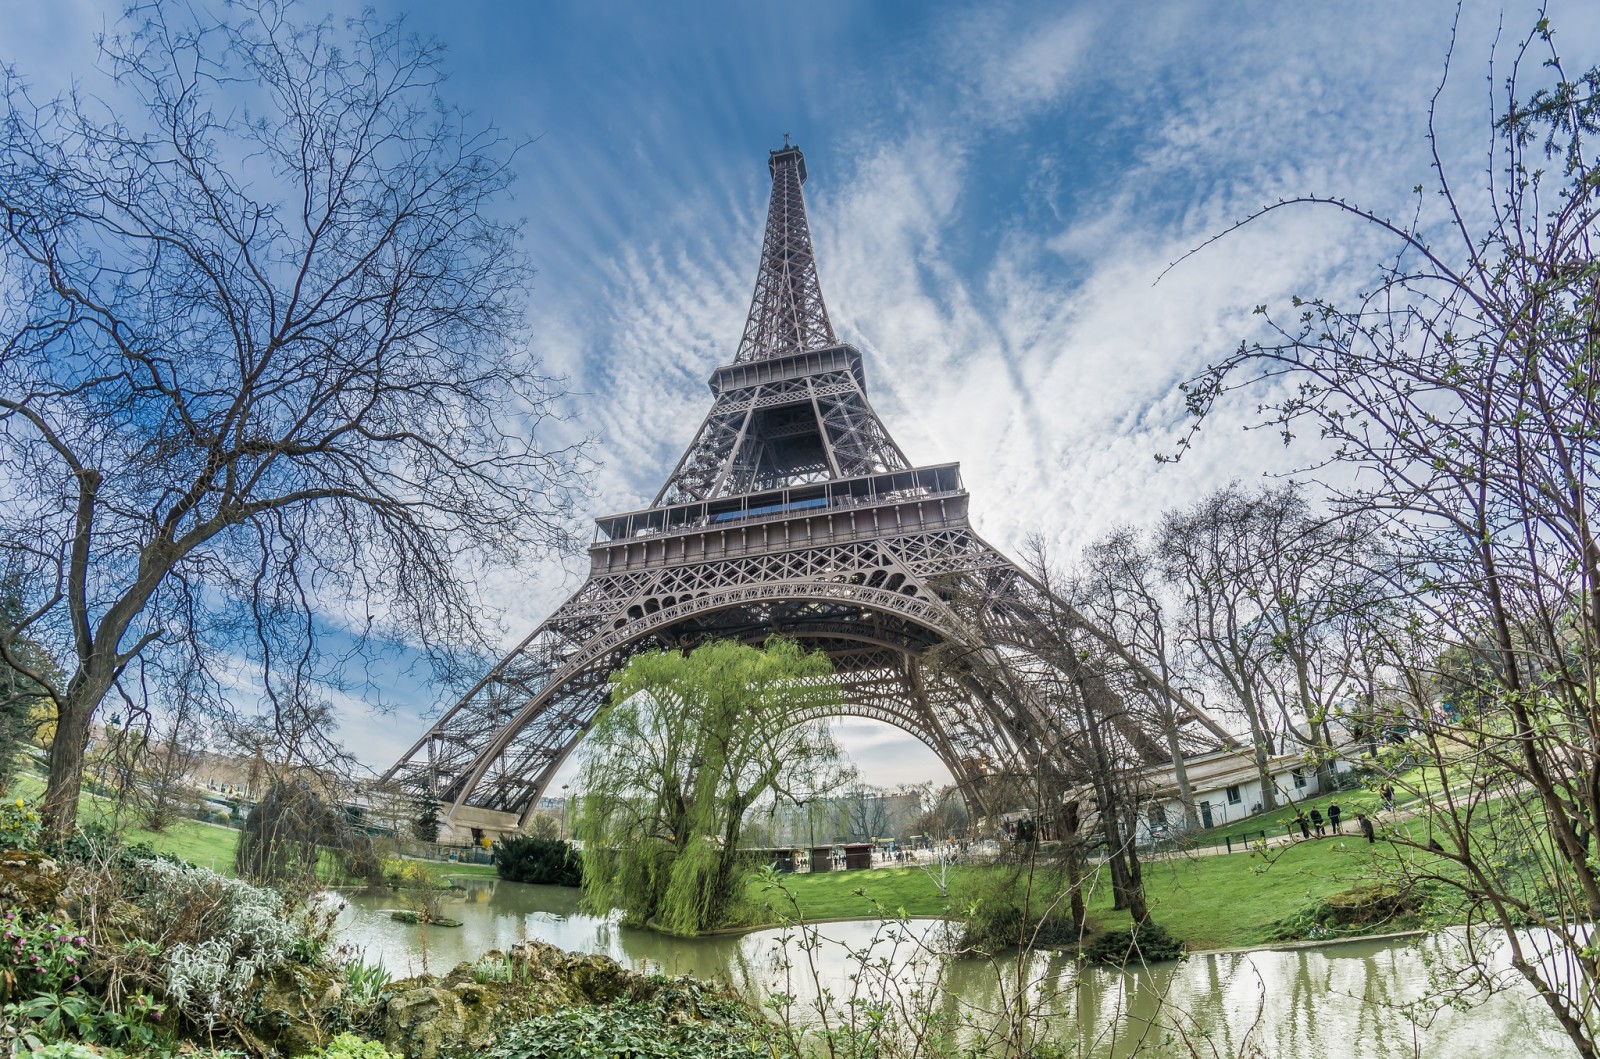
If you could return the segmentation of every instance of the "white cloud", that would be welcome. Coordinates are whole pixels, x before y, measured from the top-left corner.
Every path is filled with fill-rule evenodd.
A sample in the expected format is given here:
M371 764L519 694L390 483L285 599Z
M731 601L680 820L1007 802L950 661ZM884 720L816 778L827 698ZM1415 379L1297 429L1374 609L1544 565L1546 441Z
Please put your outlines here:
M1344 195L1402 215L1413 184L1430 182L1423 121L1446 46L1450 8L1372 2L1332 6L1150 4L1133 17L1095 5L974 4L936 13L885 48L850 47L861 13L843 9L775 50L779 26L761 21L750 40L719 36L722 25L634 20L563 47L578 53L581 78L558 84L540 67L484 58L521 40L496 12L471 13L438 29L454 42L461 83L481 87L475 109L520 134L549 134L524 152L521 200L542 272L533 299L535 348L583 394L577 430L597 437L593 515L646 504L710 405L704 379L732 354L743 322L764 218L765 162L751 138L812 127L808 197L825 293L838 331L865 351L874 405L903 448L917 462L962 461L979 531L1005 547L1040 529L1066 553L1115 522L1140 523L1225 481L1294 467L1272 432L1245 433L1249 402L1224 405L1180 465L1156 465L1187 426L1177 383L1226 353L1253 327L1252 306L1298 293L1351 291L1381 254L1369 234L1323 210L1288 211L1221 240L1153 284L1165 265L1261 204L1302 191ZM1482 181L1484 62L1501 10L1468 4L1439 122L1448 163L1467 185ZM513 645L583 579L583 556L514 573L484 586ZM1551 11L1573 70L1600 60L1600 6L1569 3ZM45 42L99 26L101 5L81 0L68 7L75 31L23 6L7 28L12 40ZM72 67L66 52L40 45L35 80ZM1524 4L1503 14L1509 40L1533 20ZM853 745L861 755L883 753L882 731ZM674 45L676 31L695 39L691 62ZM523 16L540 32L554 15L537 9Z

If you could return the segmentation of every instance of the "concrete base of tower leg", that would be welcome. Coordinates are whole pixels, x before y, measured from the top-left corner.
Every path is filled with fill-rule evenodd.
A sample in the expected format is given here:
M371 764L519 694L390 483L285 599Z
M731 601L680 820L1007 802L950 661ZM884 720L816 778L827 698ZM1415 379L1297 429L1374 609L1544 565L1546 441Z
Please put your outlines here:
M518 832L518 814L469 806L464 806L448 817L442 814L448 811L448 806L441 806L439 842L449 844L469 844L484 836L492 840Z

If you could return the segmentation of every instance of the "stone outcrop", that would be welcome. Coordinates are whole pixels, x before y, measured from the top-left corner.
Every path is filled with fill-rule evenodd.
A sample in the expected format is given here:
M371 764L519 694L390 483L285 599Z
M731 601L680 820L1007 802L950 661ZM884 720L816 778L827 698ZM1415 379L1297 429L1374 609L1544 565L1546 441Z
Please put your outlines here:
M67 880L67 874L56 861L38 852L14 849L0 852L0 908L9 907L36 914L54 915L63 905L62 892Z
M527 942L507 952L491 951L474 964L461 963L444 977L420 976L395 983L379 1019L376 1036L388 1047L412 1059L434 1059L446 1045L453 1050L480 1048L491 1040L495 1031L507 1024L566 1007L608 1003L622 998L645 999L654 994L659 980L630 971L602 956L569 953L541 942Z

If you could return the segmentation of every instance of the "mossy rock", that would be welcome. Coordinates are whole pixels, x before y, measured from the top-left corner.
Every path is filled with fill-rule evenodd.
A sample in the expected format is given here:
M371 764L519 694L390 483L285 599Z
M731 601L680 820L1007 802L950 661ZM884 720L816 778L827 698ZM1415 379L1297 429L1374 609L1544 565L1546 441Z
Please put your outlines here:
M0 851L0 907L10 907L32 913L50 915L65 907L62 894L68 876L56 861L36 851L20 850Z
M1422 900L1417 892L1379 883L1369 883L1327 896L1323 903L1327 913L1324 921L1337 926L1367 926L1386 923L1400 916L1414 914L1421 909Z
M275 968L261 983L260 1018L252 1021L251 1030L259 1040L287 1056L304 1055L326 1047L332 1038L330 1028L341 1023L345 1005L343 978L329 970L297 964L283 964Z
M541 942L526 942L506 952L492 951L479 958L488 965L509 964L509 981L478 982L474 964L463 962L441 978L420 976L393 984L390 999L381 1014L378 1035L385 1046L411 1059L435 1059L442 1054L473 1054L491 1043L498 1031L514 1023L571 1008L651 999L664 989L668 980L636 973L601 955L569 953Z

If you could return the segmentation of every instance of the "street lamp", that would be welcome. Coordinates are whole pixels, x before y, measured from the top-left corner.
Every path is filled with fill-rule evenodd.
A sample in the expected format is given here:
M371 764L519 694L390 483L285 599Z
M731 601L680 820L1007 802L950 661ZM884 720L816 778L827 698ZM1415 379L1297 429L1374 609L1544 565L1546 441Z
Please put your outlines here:
M563 784L561 788L562 794L561 821L561 837L562 841L568 841L567 820L568 797L567 792L569 788L569 784Z

